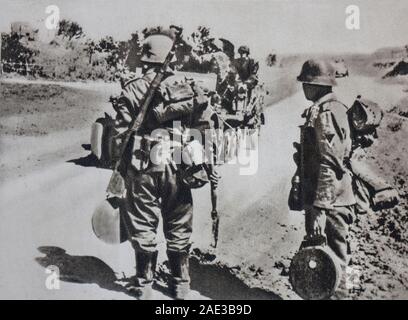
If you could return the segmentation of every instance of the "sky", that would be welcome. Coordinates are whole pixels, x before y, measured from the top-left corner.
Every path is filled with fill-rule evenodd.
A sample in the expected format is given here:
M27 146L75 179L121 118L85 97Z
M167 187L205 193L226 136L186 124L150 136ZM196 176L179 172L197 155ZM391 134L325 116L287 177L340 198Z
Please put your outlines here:
M185 33L189 33L201 25L210 27L214 35L228 39L237 45L248 44L255 56L264 56L273 50L279 53L313 53L372 52L380 47L408 45L408 0L390 0L384 1L366 0L157 0L0 0L0 31L8 32L12 21L26 21L38 27L43 34L45 33L44 21L47 16L44 9L49 5L58 5L61 17L77 21L83 28L87 36L93 38L100 38L109 34L120 40L129 39L131 33L147 26L178 24L184 27ZM357 5L360 10L360 30L348 30L345 25L346 11L348 5Z

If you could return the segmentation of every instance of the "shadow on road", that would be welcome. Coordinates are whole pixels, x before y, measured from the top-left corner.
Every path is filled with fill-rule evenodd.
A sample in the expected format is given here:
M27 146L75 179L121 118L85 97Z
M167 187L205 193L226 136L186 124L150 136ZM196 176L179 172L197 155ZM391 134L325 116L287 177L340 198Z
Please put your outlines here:
M73 163L80 166L87 167L94 167L98 168L102 167L102 165L100 161L93 153L90 153L90 154L84 157L73 159L66 161L69 163ZM91 145L89 144L82 144L81 147L86 151L91 151Z
M112 268L100 259L92 256L75 256L67 254L65 250L59 247L47 246L42 246L38 248L39 252L46 256L34 258L38 263L46 269L52 265L58 267L60 280L73 283L92 284L97 284L100 288L124 293L135 298L138 298L127 290L126 285L133 281L133 278L118 278ZM164 286L156 285L153 288L166 296L169 296L168 288Z
M258 288L251 288L238 278L226 267L215 264L201 262L198 258L194 256L190 258L190 267L191 289L198 292L203 297L216 300L280 300L281 298L277 295L271 292ZM170 294L165 284L171 280L167 261L165 263L159 266L157 274L158 280L157 289L167 295Z
M100 162L97 157L93 154L90 154L87 156L75 159L68 160L67 162L69 163L73 163L76 165L82 166L85 167L93 167L100 168L101 166Z
M93 256L74 256L67 254L65 250L59 247L47 246L38 247L38 251L46 255L43 257L38 257L34 259L42 266L46 268L53 265L59 268L59 276L62 281L78 283L94 283L105 289L117 291L126 293L124 287L116 283L117 279L114 271L103 261Z
M83 144L81 145L83 149L87 151L91 151L91 144Z
M226 267L219 266L215 264L202 264L198 259L193 257L190 261L191 288L199 292L203 295L212 299L231 300L280 300L281 298L277 295L271 292L258 288L251 288L230 272L230 270Z
M67 254L65 250L59 247L47 246L38 247L38 251L46 256L34 258L44 269L52 265L59 268L59 276L62 281L87 284L97 284L102 288L127 294L132 296L127 290L123 284L119 284L118 281L127 282L132 279L118 279L114 271L104 261L92 256L76 256ZM191 289L197 291L202 295L211 299L238 300L276 300L281 298L271 292L266 291L259 288L251 288L231 273L227 268L212 264L202 264L198 259L193 257L190 261ZM164 271L162 267L159 267L159 276L163 281L155 284L154 289L169 297L170 294L166 284L171 279L168 270Z

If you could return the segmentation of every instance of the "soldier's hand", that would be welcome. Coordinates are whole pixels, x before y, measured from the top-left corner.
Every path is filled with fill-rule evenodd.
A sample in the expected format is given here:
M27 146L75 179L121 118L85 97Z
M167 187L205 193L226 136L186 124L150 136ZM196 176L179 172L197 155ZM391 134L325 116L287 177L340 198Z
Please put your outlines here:
M313 207L312 209L307 211L305 216L306 220L306 231L308 235L312 236L316 236L323 235L325 234L326 220L327 220L326 215L324 209L317 208Z
M314 229L314 235L321 235L325 234L326 219L326 215L323 213L321 214L316 216L313 227Z
M214 188L217 188L218 187L218 183L221 178L221 177L218 173L217 171L213 170L209 177L210 181Z

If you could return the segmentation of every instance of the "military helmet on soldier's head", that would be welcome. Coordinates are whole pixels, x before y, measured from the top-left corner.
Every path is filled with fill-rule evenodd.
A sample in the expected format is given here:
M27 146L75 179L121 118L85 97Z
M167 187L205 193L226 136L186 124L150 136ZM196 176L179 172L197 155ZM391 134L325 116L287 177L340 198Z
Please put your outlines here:
M239 47L238 52L240 54L248 54L248 55L250 54L250 50L248 46L244 45L243 45Z
M169 35L163 34L154 34L149 36L144 40L142 48L142 54L141 61L151 63L160 63L158 64L164 63L167 56L171 50L173 45L173 39Z
M308 60L303 64L300 75L297 78L298 81L305 83L327 86L333 86L337 85L335 78L335 69L330 63L326 61Z

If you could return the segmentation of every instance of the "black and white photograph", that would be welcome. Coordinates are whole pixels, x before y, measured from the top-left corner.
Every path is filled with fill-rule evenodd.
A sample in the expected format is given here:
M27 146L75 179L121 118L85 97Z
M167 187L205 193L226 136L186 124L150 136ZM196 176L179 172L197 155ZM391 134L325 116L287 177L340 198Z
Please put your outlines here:
M253 300L408 300L408 2L404 0L375 1L361 0L0 0L0 300L135 300L158 300L154 318L167 315L193 319L206 314L254 316ZM200 300L202 308L171 308L172 300ZM232 300L236 303L213 304L211 300Z

